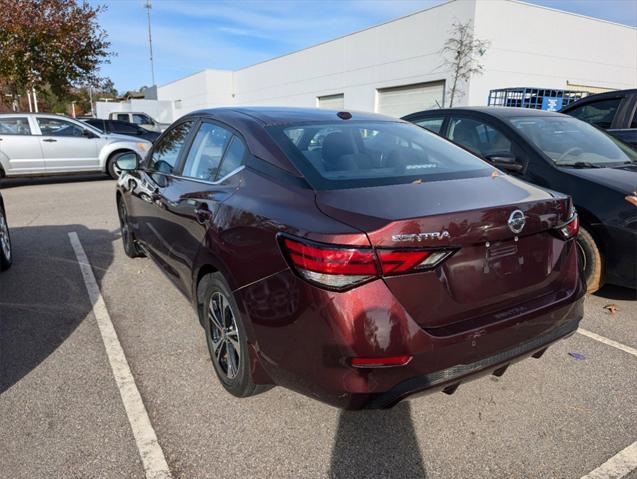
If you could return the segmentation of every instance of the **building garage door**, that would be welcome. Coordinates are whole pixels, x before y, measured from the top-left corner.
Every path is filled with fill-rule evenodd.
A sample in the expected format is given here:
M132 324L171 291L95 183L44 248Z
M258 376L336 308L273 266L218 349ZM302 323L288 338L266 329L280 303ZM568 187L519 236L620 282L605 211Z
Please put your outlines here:
M439 82L433 82L379 89L377 91L377 112L391 116L397 117L401 117L407 114L432 108L438 108L443 106L444 88L444 81Z
M336 95L321 96L317 98L317 105L319 108L339 110L344 110L344 94L334 94Z

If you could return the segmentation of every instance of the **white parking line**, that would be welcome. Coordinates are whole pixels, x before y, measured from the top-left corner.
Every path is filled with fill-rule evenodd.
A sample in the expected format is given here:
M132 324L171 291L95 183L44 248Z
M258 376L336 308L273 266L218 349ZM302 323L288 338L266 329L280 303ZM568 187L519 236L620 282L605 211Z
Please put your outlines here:
M637 442L633 443L588 474L584 476L580 479L619 479L625 476L635 469L637 468Z
M76 232L70 232L68 236L76 255L98 325L112 371L116 381L144 468L147 479L171 479L171 474L164 455L136 385L126 358L111 320L87 257Z
M576 331L579 333L586 336L603 343L616 348L633 355L633 356L637 356L637 349L627 346L613 340L609 339L587 330L580 328Z

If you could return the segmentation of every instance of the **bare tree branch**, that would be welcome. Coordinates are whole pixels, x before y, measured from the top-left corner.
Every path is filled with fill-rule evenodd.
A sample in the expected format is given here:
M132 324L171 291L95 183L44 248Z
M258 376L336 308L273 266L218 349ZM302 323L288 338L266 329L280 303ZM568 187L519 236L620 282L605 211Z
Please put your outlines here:
M449 106L452 107L455 99L461 97L464 93L461 84L468 81L472 75L479 75L483 73L483 66L478 60L485 55L490 43L488 40L483 40L475 38L469 21L463 23L455 21L452 25L450 32L450 36L446 41L441 51L444 59L444 65L449 67L453 75L452 85L449 94Z

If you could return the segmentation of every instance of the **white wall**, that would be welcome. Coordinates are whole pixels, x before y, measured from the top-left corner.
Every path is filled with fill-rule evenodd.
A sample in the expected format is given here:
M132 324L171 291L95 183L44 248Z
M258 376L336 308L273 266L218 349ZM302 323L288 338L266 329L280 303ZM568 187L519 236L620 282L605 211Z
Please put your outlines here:
M637 87L637 29L550 9L508 0L478 1L476 6L475 37L492 41L483 62L486 72L481 76L474 77L470 82L468 100L472 105L484 105L487 101L489 90L493 89L519 86L569 89L567 81L573 84L621 89Z
M185 114L198 109L230 105L234 103L232 95L233 91L233 71L207 69L184 78L159 87L158 92L158 100L173 100L174 108L174 116L173 120Z
M472 21L476 37L492 42L483 60L484 75L473 77L467 85L460 85L466 94L454 101L455 105L486 105L490 89L524 86L545 88L568 89L567 83L619 89L637 87L637 29L510 0L456 0L392 21L233 72L221 70L205 70L158 88L158 99L171 101L173 120L195 109L232 105L273 105L314 107L318 96L344 94L344 109L374 111L377 107L377 89L434 81L446 81L446 106L452 77L442 64L441 50L454 22ZM420 109L421 105L414 105L413 111ZM162 111L171 112L166 106Z
M354 110L375 110L376 89L447 79L448 73L442 68L440 52L453 20L466 21L472 18L475 5L474 0L462 0L442 5L306 49L239 70L235 74L236 104L254 105L315 106L317 96L344 93L344 108ZM419 105L414 105L415 112Z

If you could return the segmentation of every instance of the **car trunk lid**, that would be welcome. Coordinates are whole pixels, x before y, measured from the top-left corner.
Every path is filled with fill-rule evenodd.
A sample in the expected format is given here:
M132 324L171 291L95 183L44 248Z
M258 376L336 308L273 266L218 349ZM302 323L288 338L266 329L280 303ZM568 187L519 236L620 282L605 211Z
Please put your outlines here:
M430 248L451 249L455 253L434 270L386 277L385 281L394 295L418 323L427 328L438 328L487 314L500 314L563 286L565 279L561 262L568 261L564 254L565 243L550 231L565 222L569 217L570 201L564 196L555 197L549 193L508 176L491 177L386 186L382 188L363 188L317 192L317 205L326 214L365 232L375 249ZM513 221L524 218L524 225Z

